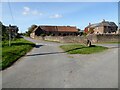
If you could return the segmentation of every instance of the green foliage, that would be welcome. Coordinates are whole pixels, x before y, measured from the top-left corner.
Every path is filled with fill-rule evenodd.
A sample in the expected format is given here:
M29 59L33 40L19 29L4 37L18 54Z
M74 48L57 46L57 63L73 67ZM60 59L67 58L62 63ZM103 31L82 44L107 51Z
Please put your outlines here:
M94 28L90 28L89 32L87 32L91 34L94 33Z
M78 28L77 30L80 31L82 30Z
M103 51L107 49L106 47L98 46L93 45L90 47L88 47L84 45L77 44L73 44L71 45L64 45L60 46L63 50L69 54L90 54Z
M34 47L36 45L34 43L27 41L22 38L18 39L16 39L16 40L11 42L11 46L9 47L8 41L2 41L2 60L0 62L0 68L1 66L3 70L4 69L9 66L19 58L24 55Z
M43 37L46 36L44 33L39 35Z
M26 36L30 36L27 30L23 35Z
M7 28L3 25L2 24L1 22L0 26L0 30L2 34L1 33L2 37L1 35L2 39L3 40L8 40L9 37Z
M8 40L9 38L9 26L4 26L0 21L0 33L2 33L0 36L1 39L4 40ZM14 29L15 30L11 29L11 39L14 39L18 37L17 34L17 33L19 30L17 26L10 26L14 28Z
M85 36L88 34L84 32L83 33L82 35Z
M88 28L90 29L83 33L87 34L91 34L94 33L94 28Z
M29 27L27 32L26 33L27 37L28 35L29 37L32 32L37 26L38 25L31 25L31 27Z

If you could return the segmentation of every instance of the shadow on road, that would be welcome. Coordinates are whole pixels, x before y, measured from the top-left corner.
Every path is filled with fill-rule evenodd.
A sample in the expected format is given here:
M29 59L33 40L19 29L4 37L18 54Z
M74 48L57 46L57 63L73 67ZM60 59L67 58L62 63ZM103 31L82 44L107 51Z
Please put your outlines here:
M48 53L43 53L37 54L25 55L27 56L31 56L44 55L55 54L66 53L64 52L52 52Z
M37 45L34 47L39 48L44 45Z
M65 51L68 52L80 49L92 47L97 47L94 45L92 45L88 47L85 46L80 48L76 48L69 50Z
M36 44L26 43L18 42L20 43L12 43L12 46L17 46L26 45L30 45L34 47L35 45Z
M88 47L84 47L80 48L77 48L73 49L63 52L54 52L42 53L35 54L27 55L25 56L34 56L43 55L56 54L64 53L72 51L79 49L86 48L90 48ZM36 45L36 48L38 48L44 45ZM95 47L95 45L90 46L93 47Z

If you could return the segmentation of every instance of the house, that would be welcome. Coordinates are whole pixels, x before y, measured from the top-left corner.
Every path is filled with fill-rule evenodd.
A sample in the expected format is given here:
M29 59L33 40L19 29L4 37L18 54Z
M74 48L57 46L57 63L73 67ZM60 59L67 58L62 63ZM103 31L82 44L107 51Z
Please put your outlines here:
M18 28L17 26L13 26L9 25L10 26L6 26L6 30L7 30L10 35L11 33L11 38L13 38L17 36L18 34L19 29Z
M2 34L0 37L2 37L2 40L8 40L9 36L10 35L12 39L16 37L17 37L18 33L18 29L19 30L17 26L10 26L12 25L7 26L3 25L1 21L0 24L0 26Z
M118 28L118 31L117 29L116 34L120 34L120 28Z
M49 35L54 36L63 36L74 35L74 36L79 34L79 32L77 28L73 26L40 26L36 27L30 35L30 37L34 38L36 36L40 36L44 34L44 35L48 35L49 37Z
M106 33L111 34L115 34L117 30L118 26L113 22L111 22L103 20L103 21L99 23L91 24L89 22L89 24L84 30L85 33L89 33L100 34L108 34Z

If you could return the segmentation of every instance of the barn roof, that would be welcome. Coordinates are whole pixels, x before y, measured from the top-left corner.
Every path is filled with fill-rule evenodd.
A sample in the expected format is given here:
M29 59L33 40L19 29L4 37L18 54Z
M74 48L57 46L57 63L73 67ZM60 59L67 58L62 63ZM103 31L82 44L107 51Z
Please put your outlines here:
M76 27L66 26L57 26L58 31L63 32L78 32L77 28Z
M77 28L72 26L38 26L43 30L48 31L61 32L78 32Z

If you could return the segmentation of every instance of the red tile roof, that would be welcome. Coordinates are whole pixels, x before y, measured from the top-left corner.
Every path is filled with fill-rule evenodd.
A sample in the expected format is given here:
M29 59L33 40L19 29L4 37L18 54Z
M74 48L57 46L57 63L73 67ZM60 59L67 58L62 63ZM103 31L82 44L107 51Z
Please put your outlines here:
M58 27L58 31L63 32L78 32L77 28L76 27L66 26L58 26L57 29Z
M52 31L57 32L55 31L60 32L78 32L78 31L76 27L68 26L40 26L41 29L47 31Z

